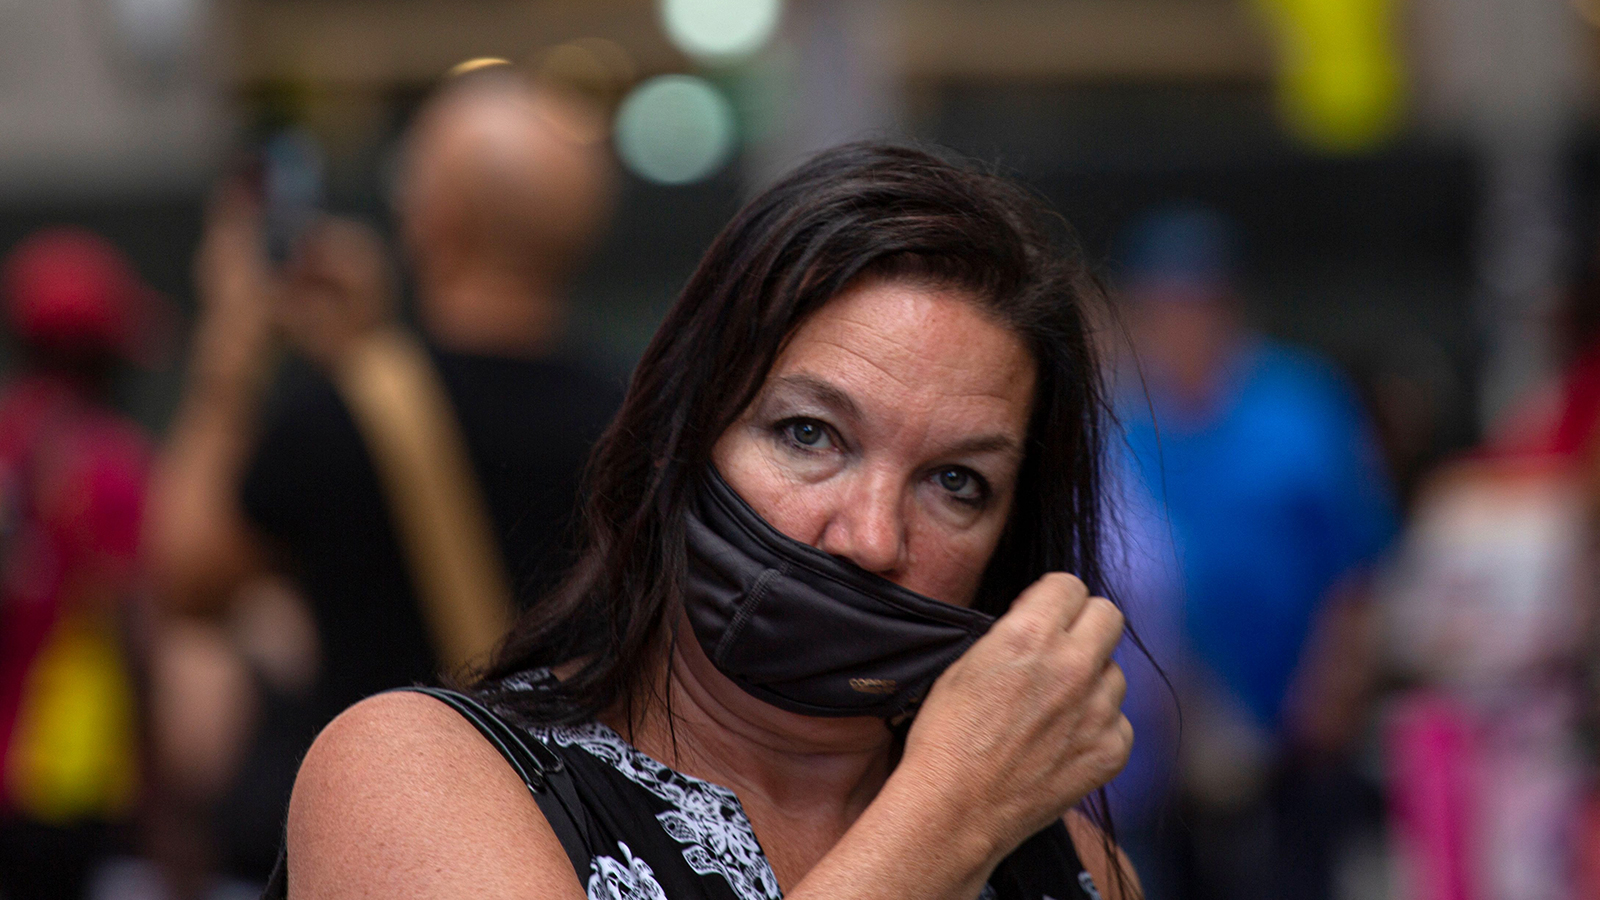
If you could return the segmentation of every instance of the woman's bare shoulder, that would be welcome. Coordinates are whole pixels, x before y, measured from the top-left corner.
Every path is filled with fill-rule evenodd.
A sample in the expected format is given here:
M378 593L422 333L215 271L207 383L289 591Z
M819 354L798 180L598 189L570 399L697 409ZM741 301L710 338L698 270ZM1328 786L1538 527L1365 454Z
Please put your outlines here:
M291 799L287 831L291 897L300 900L355 897L436 898L469 896L487 898L538 896L582 900L584 893L567 857L523 783L494 748L464 718L439 701L418 692L396 692L371 697L348 709L323 730L302 763Z

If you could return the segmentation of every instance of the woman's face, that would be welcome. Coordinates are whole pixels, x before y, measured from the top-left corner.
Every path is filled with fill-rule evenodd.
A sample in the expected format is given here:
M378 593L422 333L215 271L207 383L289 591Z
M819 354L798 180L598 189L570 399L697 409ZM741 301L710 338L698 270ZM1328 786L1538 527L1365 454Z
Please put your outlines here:
M843 558L911 590L953 604L970 605L1009 516L1036 384L1034 363L1024 344L960 290L867 278L829 302L799 329L774 365L756 399L713 448L713 460L727 481L764 519L787 536Z

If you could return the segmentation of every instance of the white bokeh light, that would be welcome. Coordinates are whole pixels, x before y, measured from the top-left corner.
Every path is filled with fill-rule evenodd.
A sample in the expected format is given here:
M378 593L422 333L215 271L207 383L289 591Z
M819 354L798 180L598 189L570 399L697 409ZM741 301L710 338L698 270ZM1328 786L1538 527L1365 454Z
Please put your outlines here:
M783 0L660 0L660 13L665 30L672 42L685 53L696 58L715 61L737 58L754 53L769 41L776 30L782 13Z
M200 0L112 0L110 10L116 33L126 50L140 63L158 68L174 64L184 56L195 37L203 12Z
M733 108L718 89L702 78L684 75L663 75L644 82L627 97L619 108L614 130L618 153L629 170L647 180L663 184L686 184L701 180L718 171L730 157L737 142Z

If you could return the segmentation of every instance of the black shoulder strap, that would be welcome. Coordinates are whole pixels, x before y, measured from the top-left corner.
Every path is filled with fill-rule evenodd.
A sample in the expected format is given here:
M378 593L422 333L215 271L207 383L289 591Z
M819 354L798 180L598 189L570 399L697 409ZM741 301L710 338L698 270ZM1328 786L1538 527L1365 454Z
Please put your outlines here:
M1078 856L1070 834L1062 820L1058 820L1024 842L1002 861L991 878L1000 900L1037 900L1042 897L1060 900L1100 900L1100 895Z
M581 882L586 879L597 844L587 811L579 798L570 772L559 757L541 741L534 739L525 740L520 732L487 707L468 695L448 689L428 687L413 687L400 689L426 694L450 706L470 722L506 760L522 779L566 851Z
M565 850L581 883L586 881L597 844L588 814L577 794L571 773L556 754L537 739L524 740L519 731L474 698L460 692L441 688L417 686L397 689L425 694L446 704L468 720L503 757L525 784ZM280 850L277 862L262 895L263 900L286 900L288 863L286 843Z

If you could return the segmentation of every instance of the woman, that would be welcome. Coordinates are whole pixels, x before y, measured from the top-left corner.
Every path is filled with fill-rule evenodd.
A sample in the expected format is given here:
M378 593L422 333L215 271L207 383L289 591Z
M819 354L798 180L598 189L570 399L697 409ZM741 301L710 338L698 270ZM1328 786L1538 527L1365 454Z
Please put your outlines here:
M329 726L304 760L288 817L291 897L818 898L1135 897L1138 887L1106 838L1075 808L1125 762L1133 736L1119 709L1125 683L1110 657L1124 626L1117 608L1085 587L1098 585L1101 402L1083 309L1095 293L1035 200L1008 183L913 150L861 144L824 153L751 202L718 237L639 364L623 407L592 458L580 557L567 581L518 625L475 693L523 729L556 789L531 798L494 746L451 708L419 693L388 693L358 704Z

